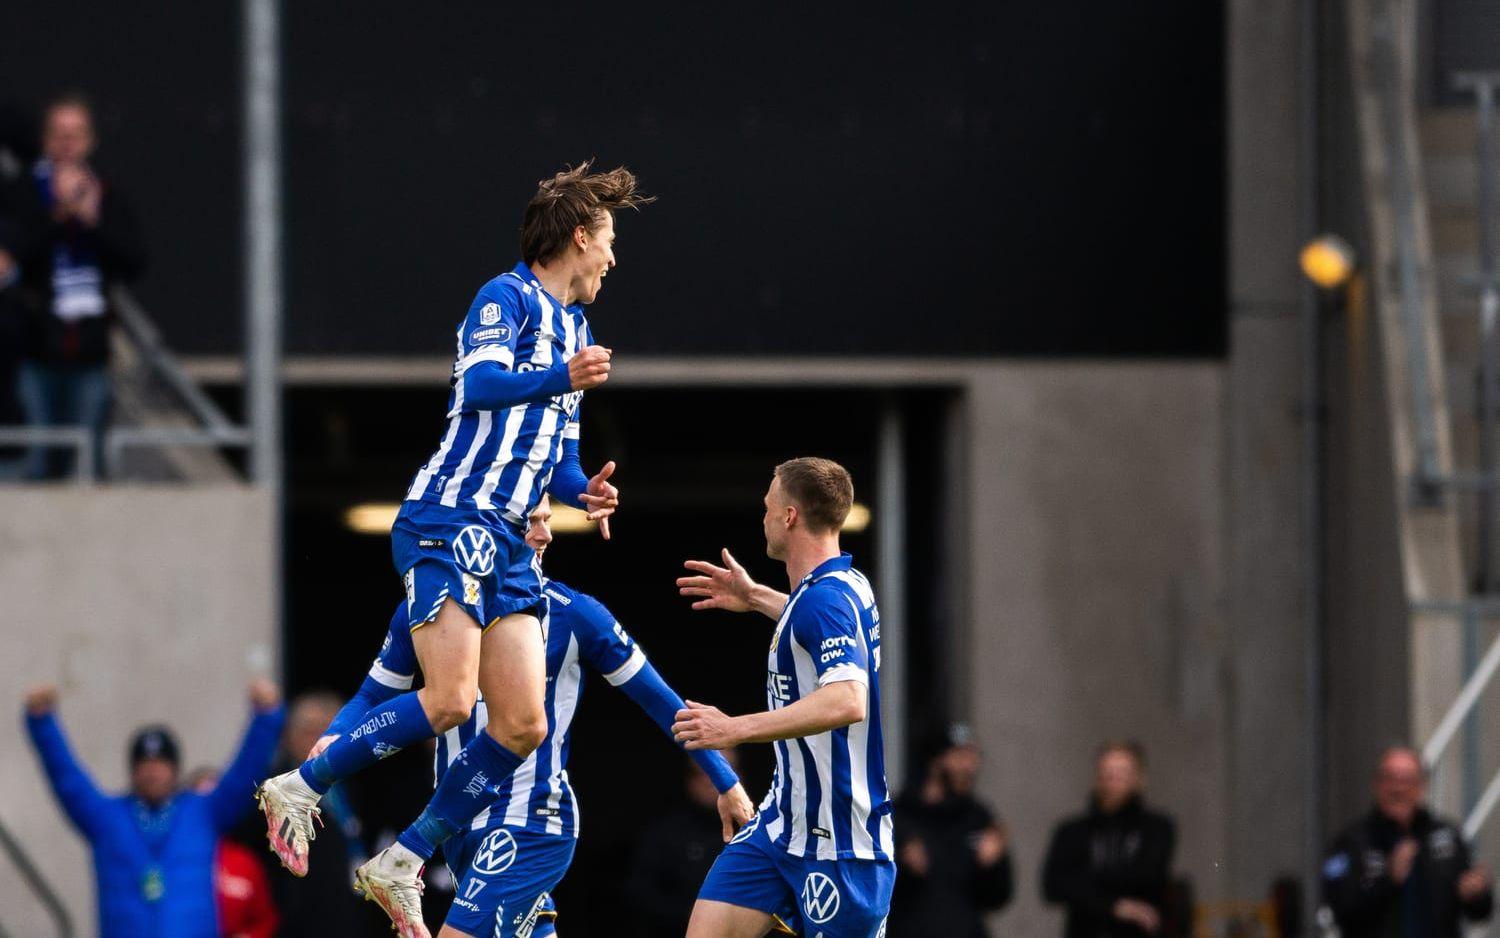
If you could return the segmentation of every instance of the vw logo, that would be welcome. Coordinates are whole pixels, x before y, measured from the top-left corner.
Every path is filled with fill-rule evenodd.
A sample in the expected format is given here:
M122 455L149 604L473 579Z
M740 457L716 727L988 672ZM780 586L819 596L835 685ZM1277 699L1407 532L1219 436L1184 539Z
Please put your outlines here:
M482 875L488 875L502 872L511 866L517 855L517 844L509 831L502 828L490 833L476 852L471 866L474 871Z
M803 910L809 920L816 924L826 923L836 915L839 909L840 897L837 887L828 876L820 872L813 872L805 880L801 895Z
M491 533L484 528L476 525L471 525L462 529L454 543L453 550L455 559L463 569L477 576L485 576L493 572L497 545Z

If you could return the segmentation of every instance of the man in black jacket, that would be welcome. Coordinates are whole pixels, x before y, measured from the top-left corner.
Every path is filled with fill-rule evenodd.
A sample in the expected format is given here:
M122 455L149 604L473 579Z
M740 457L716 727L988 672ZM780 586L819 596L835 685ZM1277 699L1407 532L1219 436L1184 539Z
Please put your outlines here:
M985 938L984 914L1007 905L1013 894L1013 872L1006 834L989 809L973 796L981 758L968 727L956 724L927 742L924 748L924 771L919 784L896 800L895 821L898 874L892 905L889 933L894 936L929 934L953 938Z
M1463 920L1478 921L1488 919L1494 905L1488 873L1474 864L1459 827L1430 813L1424 806L1427 778L1418 753L1402 746L1383 753L1374 781L1375 807L1336 839L1322 869L1325 902L1330 906L1345 938L1458 938Z
M1096 775L1092 800L1087 813L1064 821L1054 830L1043 870L1043 890L1046 901L1065 906L1067 913L1065 935L1069 938L1137 938L1160 933L1175 841L1174 823L1166 816L1146 809L1142 802L1144 755L1140 746L1132 742L1110 742L1101 747L1096 762Z
M109 370L110 286L137 278L146 260L134 212L115 186L101 179L89 161L96 143L92 110L83 98L72 95L53 100L44 113L42 156L33 170L34 193L44 212L43 226L19 266L33 309L19 384L21 401L29 423L40 426L86 426L95 440L96 471L102 458L103 433L108 421L112 394ZM51 478L65 474L68 461L53 450L37 446L31 456L28 474L35 478Z

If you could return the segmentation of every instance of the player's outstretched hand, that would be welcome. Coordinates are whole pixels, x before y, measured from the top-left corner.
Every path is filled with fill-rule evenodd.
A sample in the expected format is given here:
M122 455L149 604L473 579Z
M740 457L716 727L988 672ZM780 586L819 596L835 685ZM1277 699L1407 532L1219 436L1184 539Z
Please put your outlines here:
M51 684L34 686L26 692L25 699L25 705L28 715L36 717L43 716L56 710L59 694L58 686Z
M581 350L568 360L568 369L571 387L575 391L583 391L598 387L608 380L612 353L610 349L595 345L591 345Z
M610 539L609 517L615 512L619 503L619 489L608 482L616 467L615 461L608 461L599 472L589 480L586 490L579 497L586 511L589 520L599 522L601 535L606 540Z
M279 704L280 694L275 684L265 677L257 677L252 680L248 687L248 695L251 703L255 710L262 712L272 710Z
M334 741L341 737L336 734L331 734L320 737L317 741L310 749L305 758L307 760L314 759L324 751Z
M755 810L742 785L737 783L730 791L720 794L717 800L717 809L721 819L723 840L726 844L732 839L735 833L753 818Z
M721 567L706 561L688 559L683 566L699 575L679 577L676 582L681 596L698 599L691 604L694 610L716 609L734 612L746 612L752 609L750 598L756 584L725 547L721 555L725 566Z
M674 738L688 750L714 749L719 750L730 748L738 744L739 740L735 732L735 718L728 716L715 707L688 700L684 709L677 711L672 729Z

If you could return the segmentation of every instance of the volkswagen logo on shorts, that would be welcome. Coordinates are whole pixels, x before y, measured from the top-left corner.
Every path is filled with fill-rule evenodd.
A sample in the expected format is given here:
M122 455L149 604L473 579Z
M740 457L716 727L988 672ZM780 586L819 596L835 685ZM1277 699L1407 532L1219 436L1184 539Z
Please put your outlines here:
M812 872L805 880L801 895L803 910L809 920L816 924L826 923L837 914L840 903L840 896L837 887L828 876L820 872Z
M473 870L482 875L489 875L502 872L511 866L516 857L518 848L515 840L508 830L501 828L490 833L477 850L471 865Z
M455 559L463 569L477 576L487 576L493 571L497 546L494 538L489 531L480 526L471 525L462 529L454 543L453 550Z

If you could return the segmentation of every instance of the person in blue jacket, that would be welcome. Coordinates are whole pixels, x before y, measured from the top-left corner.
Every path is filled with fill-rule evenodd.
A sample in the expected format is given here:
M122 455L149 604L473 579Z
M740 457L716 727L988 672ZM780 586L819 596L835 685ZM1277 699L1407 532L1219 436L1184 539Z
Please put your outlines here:
M151 726L137 733L130 748L131 791L120 794L103 793L71 752L56 713L58 692L55 686L36 687L26 695L26 727L60 806L91 847L96 883L100 938L216 938L220 934L213 883L215 846L222 835L252 806L255 783L268 771L284 717L276 687L259 678L248 687L254 714L239 750L214 789L204 795L180 788L178 745L168 729Z

